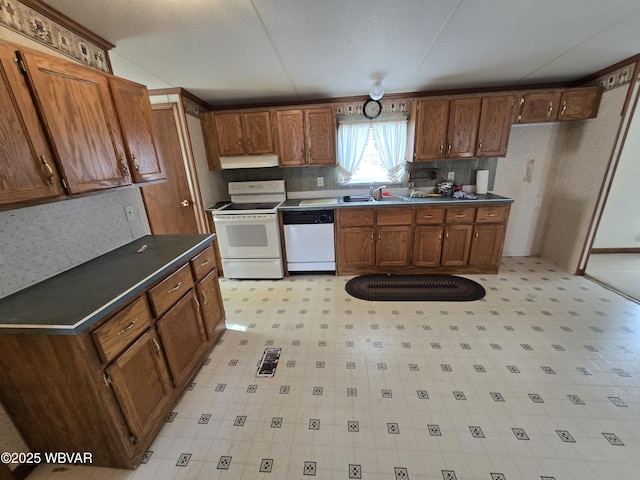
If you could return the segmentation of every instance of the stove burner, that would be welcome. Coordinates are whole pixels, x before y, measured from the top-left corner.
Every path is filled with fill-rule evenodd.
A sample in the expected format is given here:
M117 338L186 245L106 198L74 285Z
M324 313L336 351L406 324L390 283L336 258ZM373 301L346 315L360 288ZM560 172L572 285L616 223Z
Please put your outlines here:
M258 210L271 210L276 208L281 202L261 202L259 203L232 203L225 207L223 207L223 211L235 211Z

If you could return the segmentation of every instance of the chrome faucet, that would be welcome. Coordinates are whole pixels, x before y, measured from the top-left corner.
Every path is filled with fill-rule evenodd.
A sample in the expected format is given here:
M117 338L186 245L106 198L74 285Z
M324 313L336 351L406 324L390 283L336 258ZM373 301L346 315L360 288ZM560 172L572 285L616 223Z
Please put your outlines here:
M371 196L374 201L378 201L382 200L383 196L382 190L388 187L386 185L378 187L374 190L372 185L370 189L371 195Z

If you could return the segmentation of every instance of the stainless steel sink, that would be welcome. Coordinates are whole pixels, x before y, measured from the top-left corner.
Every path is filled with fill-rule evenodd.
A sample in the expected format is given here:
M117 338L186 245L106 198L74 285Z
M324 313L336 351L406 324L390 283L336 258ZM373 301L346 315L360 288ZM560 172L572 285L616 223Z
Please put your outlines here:
M369 202L373 201L373 198L369 195L347 195L342 197L342 202L348 203L351 202Z

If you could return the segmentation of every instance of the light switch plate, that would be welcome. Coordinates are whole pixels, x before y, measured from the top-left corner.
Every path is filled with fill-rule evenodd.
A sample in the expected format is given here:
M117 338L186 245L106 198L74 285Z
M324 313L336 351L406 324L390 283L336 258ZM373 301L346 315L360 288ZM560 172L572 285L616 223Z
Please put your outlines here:
M128 205L124 207L124 208L126 215L128 221L131 222L135 221L136 217L135 211L133 207L134 206Z
M447 180L450 181L454 181L455 177L455 172L448 172Z

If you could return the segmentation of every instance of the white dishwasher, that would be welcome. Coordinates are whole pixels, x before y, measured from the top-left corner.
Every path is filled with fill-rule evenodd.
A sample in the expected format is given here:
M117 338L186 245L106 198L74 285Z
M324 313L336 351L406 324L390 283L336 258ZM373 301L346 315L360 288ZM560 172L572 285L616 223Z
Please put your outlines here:
M285 249L287 261L287 268L289 272L335 271L334 226L334 210L306 210L304 211L283 211L283 225L285 241Z

